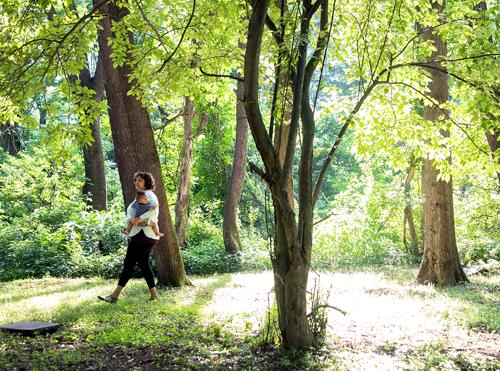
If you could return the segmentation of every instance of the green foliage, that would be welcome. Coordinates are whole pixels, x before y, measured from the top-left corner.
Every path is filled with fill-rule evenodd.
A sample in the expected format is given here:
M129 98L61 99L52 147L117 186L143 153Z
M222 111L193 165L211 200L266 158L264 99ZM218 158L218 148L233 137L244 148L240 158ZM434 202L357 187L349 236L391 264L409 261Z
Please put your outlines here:
M249 328L233 328L233 321L227 317L220 320L219 314L208 309L217 297L217 291L230 289L231 275L219 275L207 278L193 278L194 285L181 289L162 290L158 301L147 302L148 294L143 281L131 280L119 301L113 305L97 301L96 295L104 293L111 288L114 282L100 279L58 279L49 277L38 280L21 280L0 284L0 315L2 323L10 323L35 318L45 321L56 321L63 327L54 334L27 337L0 331L0 369L51 369L54 365L67 369L107 369L136 368L171 369L195 370L205 368L216 369L261 370L278 369L285 364L294 369L321 369L328 366L331 356L327 351L302 353L286 351L276 347L264 348L256 345L256 338ZM245 319L251 325L259 323L259 317L237 312L234 316L236 320Z
M274 346L280 343L281 339L280 329L279 331L278 308L275 302L272 306L268 306L265 313L263 325L262 325L258 340L258 344L262 346Z
M206 241L209 241L214 244L223 245L222 230L221 226L215 224L209 220L207 220L199 213L196 212L190 215L190 221L188 229L188 244L195 246L201 244Z
M331 204L335 197L341 192L346 190L349 184L353 184L361 174L361 169L358 162L350 151L352 144L352 135L347 135L336 153L332 164L325 178L317 204L316 208L319 216L324 217L329 213ZM332 133L339 132L341 127L332 114L323 114L317 124L317 133L313 166L313 178L319 175L320 168L332 145ZM294 184L298 184L298 179L296 179Z
M188 274L209 275L216 273L222 273L235 272L239 270L240 262L240 257L226 252L223 244L215 244L211 241L207 241L190 247L186 249L181 250L181 254L183 258L185 269Z
M122 264L124 239L120 232L123 227L122 211L112 209L107 212L85 210L84 200L80 193L83 184L81 164L74 155L69 153L67 157L58 157L49 150L45 151L34 148L33 154L21 153L19 157L5 156L0 166L0 251L4 257L0 262L0 280L9 280L28 277L42 277L47 274L54 276L88 276L93 275L116 276ZM108 255L119 251L119 255Z
M325 344L328 321L328 309L331 287L326 291L321 289L319 283L319 278L315 278L312 292L309 295L309 300L311 311L308 315L308 320L314 340L315 346L319 347Z
M312 260L313 267L322 268L393 264L401 264L411 261L411 257L407 255L402 244L401 238L403 202L401 193L403 189L397 187L397 177L387 176L384 171L371 170L369 164L362 164L363 174L356 184L352 184L335 198L330 207L335 213L315 227Z
M221 221L223 209L223 201L225 197L226 189L233 158L234 136L234 131L235 123L234 116L235 108L232 106L208 108L209 119L204 132L196 141L193 151L197 155L193 165L193 176L195 180L193 186L193 191L192 206L201 210L205 217L209 219L215 224Z
M456 189L454 202L457 239L457 243L462 260L465 264L492 259L500 260L500 232L498 226L500 222L500 215L497 210L500 196L497 180L494 175L485 170L481 171L477 162L472 161L468 164L457 165L456 176L454 180Z

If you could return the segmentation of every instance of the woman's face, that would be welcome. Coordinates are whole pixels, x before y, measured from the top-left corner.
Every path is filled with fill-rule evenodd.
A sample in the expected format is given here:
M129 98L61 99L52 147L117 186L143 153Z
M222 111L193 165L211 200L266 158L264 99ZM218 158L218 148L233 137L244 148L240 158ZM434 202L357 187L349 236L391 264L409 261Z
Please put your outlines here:
M135 187L137 191L144 191L145 189L145 183L144 179L138 176L138 177L135 178L134 183Z

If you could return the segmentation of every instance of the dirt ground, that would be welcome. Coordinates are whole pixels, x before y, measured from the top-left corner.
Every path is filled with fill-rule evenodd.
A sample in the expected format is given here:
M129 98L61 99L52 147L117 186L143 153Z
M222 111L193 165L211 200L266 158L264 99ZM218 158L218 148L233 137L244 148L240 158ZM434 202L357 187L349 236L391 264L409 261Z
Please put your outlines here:
M351 273L320 273L320 284L323 289L331 289L328 303L346 311L346 316L333 309L328 310L327 346L331 349L335 360L334 369L364 370L437 369L465 369L490 368L500 360L500 334L471 330L454 315L462 309L463 303L430 286L411 283L400 283L386 279L383 274L372 272ZM215 291L211 305L206 308L207 318L217 319L227 327L241 330L250 324L244 318L262 318L262 325L265 312L272 300L272 274L268 272L256 274L235 274L230 285ZM258 323L253 322L253 331L258 331ZM316 275L311 273L311 289ZM496 287L500 284L500 280L497 276Z

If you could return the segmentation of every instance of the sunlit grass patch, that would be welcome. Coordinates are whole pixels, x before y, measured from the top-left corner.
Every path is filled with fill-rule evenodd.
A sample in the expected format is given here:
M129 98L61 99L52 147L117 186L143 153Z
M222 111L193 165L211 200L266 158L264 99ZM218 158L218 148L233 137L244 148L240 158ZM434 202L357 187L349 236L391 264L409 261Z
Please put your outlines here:
M17 334L0 333L0 343L7 359L0 360L0 368L21 364L41 367L57 360L62 365L67 365L73 362L88 362L88 353L107 352L111 349L129 346L136 347L158 346L167 347L174 343L178 346L188 346L208 336L200 320L200 308L211 299L212 292L217 288L226 284L229 276L220 276L211 280L195 280L198 286L182 289L161 290L160 300L153 302L148 301L149 294L142 280L132 280L117 303L113 305L98 301L96 295L109 292L115 281L85 280L76 284L74 280L55 279L15 282L2 285L1 293L6 296L11 295L8 290L22 289L24 293L23 297L16 296L13 302L4 301L0 304L3 323L30 320L57 321L63 325L62 329L55 334L25 338ZM189 296L194 300L186 304L182 303L185 296ZM75 357L71 356L75 351L79 354Z
M253 329L256 321L252 311L253 302L247 301L249 312L240 314L236 312L245 308L241 305L235 312L229 301L225 307L216 307L220 314L225 312L232 313L224 319L215 315L213 311L205 310L227 293L225 288L228 284L234 289L240 288L241 292L230 300L236 300L249 293L248 280L256 287L262 284L251 275L233 277L227 274L192 279L194 286L177 289L160 290L160 300L148 302L149 294L143 280L131 280L118 302L113 305L96 300L96 295L107 293L114 285L115 281L91 280L77 281L47 278L31 283L27 280L20 283L26 292L12 302L5 301L0 304L0 310L9 314L3 318L12 322L27 319L59 321L63 327L54 334L25 337L16 334L0 333L0 369L24 368L29 369L84 369L88 368L127 369L138 367L174 369L225 368L248 369L269 369L279 362L291 364L303 369L303 359L298 354L277 356L276 349L262 349L255 346ZM246 330L233 331L232 318L238 322L241 317L245 323ZM8 289L16 289L15 281L1 287L3 295L10 295ZM314 361L306 361L311 365L324 362L313 357Z
M319 272L320 287L331 292L329 303L347 311L345 316L334 310L328 310L328 324L326 348L304 353L284 352L273 341L261 342L268 309L275 310L272 272L227 274L192 278L194 285L180 289L161 289L159 301L150 302L147 288L143 280L132 279L117 303L113 305L96 300L96 295L108 293L116 284L115 280L89 279L45 279L16 281L0 284L0 311L4 323L28 319L57 321L62 324L61 330L49 335L26 337L0 332L0 369L24 368L29 369L82 369L93 368L125 370L136 368L169 369L319 369L326 368L342 370L383 368L398 369L458 368L465 364L470 369L491 365L499 353L498 334L490 329L498 327L498 315L494 308L498 303L498 279L494 277L472 277L472 283L451 288L415 284L416 268L389 267L378 270L373 267L358 271ZM318 277L314 271L310 275L310 288ZM488 328L481 328L483 321Z
M500 334L500 281L497 276L490 277L480 276L469 276L471 283L439 289L440 293L446 296L458 304L458 308L453 314L457 320L464 324L471 329L482 332L490 332Z

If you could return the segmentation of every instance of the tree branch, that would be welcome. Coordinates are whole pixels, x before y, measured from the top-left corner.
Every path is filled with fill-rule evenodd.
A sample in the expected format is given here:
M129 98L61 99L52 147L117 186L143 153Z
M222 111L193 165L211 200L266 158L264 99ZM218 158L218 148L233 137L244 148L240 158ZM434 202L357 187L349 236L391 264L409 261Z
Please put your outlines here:
M282 43L282 39L278 29L276 25L267 13L265 22L268 28L271 30L273 37L278 45L281 45Z
M249 164L250 170L262 178L267 183L269 183L271 179L269 175L265 173L262 169L252 162L249 162Z
M209 73L203 70L201 66L200 65L199 69L202 74L209 77L214 77L229 78L242 82L244 82L244 78L243 78L236 76L231 75L217 74Z
M434 26L424 28L408 41L405 45L393 58L394 61L397 58L406 50L409 45L419 37L424 34L424 32L433 30L442 26L452 23L461 22L465 21L469 22L473 18L468 17L470 18L465 18L452 20L443 22L438 24Z
M281 169L279 169L276 152L273 147L265 126L259 104L259 68L260 52L265 21L269 4L269 0L262 0L254 4L251 16L249 21L245 54L244 73L244 103L250 128L256 145L258 150L261 155L267 174L274 177L279 177Z
M437 108L456 126L462 131L476 148L481 152L488 156L490 155L479 147L469 135L466 130L461 127L444 109L431 98L427 95L418 89L409 84L402 82L387 82L384 81L379 84L397 85L402 85L407 87L415 91L425 99L430 102L433 106Z
M95 6L92 10L77 21L69 31L65 33L61 39L59 40L55 50L50 56L46 67L43 73L41 80L43 80L45 77L55 57L58 53L63 44L66 40L81 24L85 22L95 14L102 7L106 4L112 0L102 0L99 4Z
M337 149L337 148L346 132L355 115L359 110L364 102L376 85L380 84L379 79L382 75L379 74L377 77L366 90L363 95L358 101L356 105L345 120L343 125L335 141L322 165L320 173L317 179L314 187L313 196L313 208L317 200L322 183L329 165L330 165L332 158Z
M320 309L324 308L333 309L338 311L344 315L344 316L348 314L347 312L337 307L327 304L320 304L322 305L318 305L313 308L312 308L311 312L307 314L307 318L311 316Z
M134 0L135 3L140 12L142 17L144 20L150 27L156 35L157 37L157 39L160 43L165 51L166 52L168 52L168 50L163 42L162 38L159 32L156 27L154 27L152 23L149 20L143 10L139 2L139 0Z
M155 132L157 130L162 130L171 123L173 122L184 113L184 107L174 116L169 118L165 118L166 114L166 112L160 107L158 107L159 110L162 117L161 119L162 125L156 128L154 128Z
M178 44L174 50L168 58L167 58L156 72L158 73L162 71L166 65L173 57L176 53L179 48L190 25L194 16L195 9L196 5L196 0L193 0L193 5L191 14L186 26L183 31L181 35L181 37Z
M314 222L313 221L313 226L314 226L321 223L326 220L333 216L338 215L340 214L332 213L330 214L325 217L318 220Z
M376 72L380 62L383 53L386 45L390 29L395 13L398 1L399 0L394 0L394 4L390 18L384 38L377 60L375 64L375 66L371 75L371 79L373 79L375 72Z

